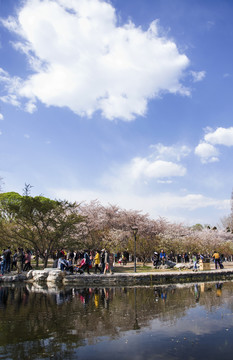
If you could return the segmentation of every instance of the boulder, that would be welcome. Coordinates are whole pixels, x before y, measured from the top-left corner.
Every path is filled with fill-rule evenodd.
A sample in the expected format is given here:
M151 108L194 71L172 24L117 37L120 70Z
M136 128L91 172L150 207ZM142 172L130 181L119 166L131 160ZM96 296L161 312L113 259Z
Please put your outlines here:
M179 263L175 265L174 268L175 269L179 269L179 270L183 269L187 270L188 269L192 269L193 267L193 263Z
M33 278L33 270L30 270L26 275L27 279L30 280Z
M47 279L47 283L55 283L62 282L65 275L65 272L61 271L62 270L52 269L49 273Z
M49 274L49 272L44 270L33 270L32 273L32 280L36 282L43 282L47 281L47 278Z

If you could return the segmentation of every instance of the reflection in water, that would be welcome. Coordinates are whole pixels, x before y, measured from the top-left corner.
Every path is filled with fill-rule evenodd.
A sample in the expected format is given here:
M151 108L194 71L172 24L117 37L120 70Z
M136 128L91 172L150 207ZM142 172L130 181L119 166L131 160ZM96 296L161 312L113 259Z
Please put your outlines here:
M216 294L218 297L222 296L222 288L223 284L221 283L217 283L216 286Z
M135 320L133 328L135 330L139 330L140 328L139 324L138 323L137 308L137 289L135 286L134 291L134 316Z
M0 287L0 359L82 359L90 358L93 350L95 359L129 359L133 358L140 359L203 359L208 356L214 360L224 355L224 359L232 359L233 311L232 299L233 293L233 282L218 283L126 288L45 288L33 285L27 285L12 287Z
M195 298L196 302L199 302L200 294L200 292L198 284L195 284L194 287Z

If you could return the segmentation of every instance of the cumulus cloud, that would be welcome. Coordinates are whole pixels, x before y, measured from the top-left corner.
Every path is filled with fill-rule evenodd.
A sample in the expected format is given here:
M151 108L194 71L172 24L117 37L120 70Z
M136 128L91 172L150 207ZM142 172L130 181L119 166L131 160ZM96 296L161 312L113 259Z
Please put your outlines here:
M14 106L19 107L20 107L20 103L19 98L18 91L20 87L20 78L16 77L11 77L8 72L0 68L0 82L3 86L1 90L1 93L0 100L5 103L8 103ZM5 89L5 94L4 92Z
M229 146L227 147L233 146L233 127L227 128L218 127L215 131L210 131L206 134L204 138L206 142L207 142L214 145L222 145Z
M191 75L192 75L193 79L194 82L198 82L202 81L205 77L206 76L206 72L204 71L197 72L195 71L190 71Z
M144 177L150 179L157 179L178 176L184 176L186 173L186 169L182 165L174 163L174 162L159 160L152 161L146 158L137 157L132 160L129 166L127 166L128 171L134 179L139 179L137 178Z
M154 152L153 157L155 154L156 158L156 159L165 160L172 160L181 161L182 158L186 157L190 154L191 150L188 146L184 145L178 146L179 145L166 146L160 143L156 144L151 146L152 149L154 149Z
M201 142L195 149L195 154L201 158L202 163L214 162L219 161L218 157L219 155L219 151L212 145L205 142Z
M0 113L0 120L3 120L4 118L3 114Z
M104 174L101 180L101 185L112 189L114 191L122 192L122 187L128 191L132 192L132 188L139 190L150 184L150 182L155 181L161 184L170 184L173 182L173 178L185 176L187 171L185 166L178 162L192 151L186 146L178 146L176 145L168 147L160 143L158 144L149 146L152 151L148 156L144 157L140 156L132 158L129 162L120 165L116 165L111 168L108 173Z
M31 102L27 102L29 103L26 103L25 107L25 111L32 114L33 113L37 110L37 108L35 104Z
M200 142L198 146L195 149L195 154L198 155L203 163L211 162L215 162L219 160L219 151L216 146L217 145L221 145L229 147L233 146L233 127L225 128L220 127L215 130L208 128L205 129L206 133L204 137L204 140Z
M187 221L187 211L191 213L199 213L201 209L215 209L223 211L229 211L230 205L230 200L221 199L217 199L205 196L201 194L195 194L179 195L171 192L161 193L155 193L148 195L143 194L143 196L137 193L127 189L127 192L122 186L121 190L117 189L117 191L107 188L103 191L99 190L93 190L85 189L73 190L65 188L49 189L49 192L56 198L64 198L71 201L86 202L96 199L98 199L103 205L116 204L123 208L130 209L141 210L145 213L149 213L152 218L156 218L159 216L163 216L168 217L174 221ZM200 215L196 217L193 223L204 221L207 223L213 221L213 215L208 217L209 212L206 210L206 218L200 219Z
M122 187L128 191L132 192L132 188L137 189L143 188L151 182L155 180L157 183L164 184L171 184L174 177L182 177L186 175L186 168L182 164L172 161L158 159L155 155L150 155L147 157L136 157L132 158L129 162L122 165L116 165L109 170L107 174L106 172L101 179L101 186L107 187L112 189L112 191L122 191Z
M30 112L34 112L37 99L48 106L68 107L75 113L82 116L91 116L94 112L99 111L108 119L120 118L129 121L140 115L145 115L149 100L164 93L189 95L190 91L182 85L181 80L185 70L189 64L187 56L179 52L175 43L164 36L160 35L157 21L153 21L146 31L130 22L120 27L117 23L117 18L114 7L107 1L95 0L27 0L18 11L16 16L1 20L2 24L10 31L18 34L19 40L14 43L15 50L23 52L27 58L32 71L25 79L12 78L12 84L6 83L7 94L0 99L18 107L20 101L26 100L25 109ZM201 77L200 73L195 78ZM5 81L10 79L5 76Z

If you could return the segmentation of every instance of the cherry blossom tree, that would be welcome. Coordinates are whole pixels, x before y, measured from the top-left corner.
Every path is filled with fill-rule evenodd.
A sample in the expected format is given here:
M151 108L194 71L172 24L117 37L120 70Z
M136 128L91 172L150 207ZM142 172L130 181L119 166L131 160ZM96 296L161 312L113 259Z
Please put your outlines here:
M54 249L61 246L78 250L86 248L93 249L107 248L110 252L122 252L126 250L134 254L134 238L131 226L137 226L136 254L144 263L152 257L154 251L159 252L162 248L167 253L190 253L197 252L211 255L214 250L231 255L233 251L233 204L231 215L226 218L222 229L206 227L199 224L189 227L181 223L173 223L164 218L152 219L148 214L144 214L140 211L122 209L118 206L110 204L105 206L95 199L89 203L73 204L66 201L56 201L41 197L31 197L28 193L22 196L14 192L0 195L1 214L0 225L0 232L2 244L7 244L9 239L18 243L23 243L30 246L39 251L45 262Z

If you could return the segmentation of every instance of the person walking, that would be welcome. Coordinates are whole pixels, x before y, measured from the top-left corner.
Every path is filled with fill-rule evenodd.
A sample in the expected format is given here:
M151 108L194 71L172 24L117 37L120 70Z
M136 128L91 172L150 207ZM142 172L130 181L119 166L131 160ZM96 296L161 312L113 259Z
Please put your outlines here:
M5 263L4 252L0 258L0 265L1 275L3 276L5 272Z
M113 270L114 260L114 254L113 253L109 253L109 268L110 274L113 274Z
M101 263L102 275L104 273L105 269L105 249L102 249L101 254Z
M15 249L14 251L11 267L12 272L14 268L14 266L17 271L17 249Z
M4 255L6 263L5 266L5 271L9 273L10 273L11 269L11 251L9 246L6 251L5 249Z
M105 250L105 256L104 261L105 265L104 272L105 275L108 270L111 274L112 272L109 265L109 254L107 250Z
M219 253L215 250L213 256L212 256L214 260L215 264L215 269L217 269L218 268L217 264L218 265L220 266L218 267L221 268L220 257Z
M18 273L22 273L23 269L24 255L23 248L18 248L17 259L17 271Z
M197 255L198 254L194 253L192 258L193 264L193 271L197 271Z
M87 273L90 274L89 270L90 262L90 258L88 252L88 250L85 250L84 252L84 256L85 262L83 266L82 267L83 272L85 272L86 269L87 271Z
M31 262L31 254L30 250L27 250L25 256L25 260L24 271L27 271L32 269Z
M94 258L95 270L95 274L97 274L97 270L101 271L99 272L101 273L102 271L100 267L99 268L100 262L100 252L101 251L97 250Z

